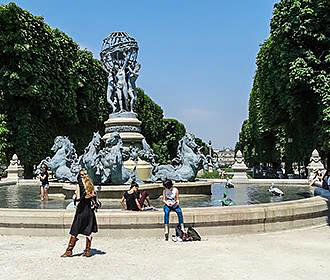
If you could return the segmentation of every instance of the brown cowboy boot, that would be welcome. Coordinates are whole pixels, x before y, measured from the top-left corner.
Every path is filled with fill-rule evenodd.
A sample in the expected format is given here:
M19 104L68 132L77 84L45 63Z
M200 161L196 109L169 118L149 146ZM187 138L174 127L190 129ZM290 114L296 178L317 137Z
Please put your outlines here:
M68 246L64 254L60 256L63 257L72 257L72 251L75 245L78 240L79 239L74 236L71 236L69 242Z
M83 256L87 257L91 257L91 255L90 251L91 247L92 237L89 239L87 236L86 238L86 247L84 251Z

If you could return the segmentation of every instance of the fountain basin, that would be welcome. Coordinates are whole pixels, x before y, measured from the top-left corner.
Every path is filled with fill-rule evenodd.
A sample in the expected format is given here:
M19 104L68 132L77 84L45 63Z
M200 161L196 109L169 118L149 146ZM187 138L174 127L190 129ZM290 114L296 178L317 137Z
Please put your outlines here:
M328 221L328 201L320 196L294 201L242 206L221 207L187 208L183 209L186 226L191 225L195 227L203 237L211 235L238 233L267 232L312 226L325 225ZM30 235L45 236L67 236L74 215L74 211L59 210L51 209L16 209L0 208L0 234L7 235L22 235L26 236ZM98 236L108 236L112 238L135 237L159 237L163 236L163 211L141 212L102 209L97 212L97 217L99 228ZM171 213L171 227L173 231L177 221L176 214Z
M228 207L219 207L220 204L212 204L212 199L222 198L223 183L220 189L211 185L214 181L223 182L222 180L214 180L209 182L201 181L197 183L204 183L193 187L188 183L177 184L181 192L180 203L183 209L186 226L193 225L203 236L236 233L264 232L282 230L304 227L324 225L328 223L329 204L327 199L320 197L302 198L290 197L295 200L278 202L276 197L266 196L268 181L259 181L257 186L238 185L233 189L226 190L238 201L245 202L247 193L252 204L256 198L259 204L232 206ZM0 234L54 236L67 235L74 215L74 211L65 209L70 200L64 200L63 190L67 189L69 197L74 190L74 185L63 183L52 183L51 190L52 196L62 195L62 199L51 199L48 206L38 201L38 190L39 182L34 180L11 181L8 187L8 181L0 181L0 190L12 193L7 199L25 199L32 195L40 207L52 208L55 202L61 204L56 206L64 209L37 209L15 208L0 208ZM107 209L101 208L97 214L99 229L98 235L114 238L131 237L159 237L163 235L163 212L161 208L152 212L133 212L116 209ZM105 208L107 208L107 201L112 201L119 207L119 197L129 186L101 186L100 196L110 194L114 199L103 198ZM274 183L282 187L287 196L292 189L291 195L302 191L310 190L304 181L295 182L289 180ZM162 184L147 184L140 187L146 189L157 198L162 192ZM176 215L171 212L171 228L173 229L177 221ZM158 208L162 205L160 198L152 200ZM203 191L207 194L199 194ZM249 190L243 193L242 190ZM192 195L193 190L196 194Z

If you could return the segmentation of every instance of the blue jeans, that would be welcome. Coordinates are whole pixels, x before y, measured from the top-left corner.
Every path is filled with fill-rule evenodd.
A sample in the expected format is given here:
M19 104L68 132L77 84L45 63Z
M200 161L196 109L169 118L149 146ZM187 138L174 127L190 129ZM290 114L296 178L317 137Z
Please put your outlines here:
M164 209L164 222L165 224L169 224L169 216L171 211L175 211L178 217L179 223L179 224L183 224L184 223L183 218L183 214L181 208L177 205L170 207L165 204L163 207Z

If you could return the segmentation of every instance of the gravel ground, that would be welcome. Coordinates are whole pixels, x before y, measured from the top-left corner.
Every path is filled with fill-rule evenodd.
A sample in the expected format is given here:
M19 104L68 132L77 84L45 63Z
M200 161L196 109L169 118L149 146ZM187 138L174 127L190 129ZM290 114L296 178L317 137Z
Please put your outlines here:
M330 226L274 233L239 235L230 235L205 238L202 242L176 243L171 241L167 242L161 239L116 239L95 237L92 246L94 255L90 258L85 258L80 255L84 248L84 237L79 240L74 251L75 256L71 258L60 258L68 242L68 238L56 237L44 237L0 236L0 279L30 280L65 279L145 279L231 279L260 279L264 280L279 279L289 280L294 279L313 279L317 280L330 279Z

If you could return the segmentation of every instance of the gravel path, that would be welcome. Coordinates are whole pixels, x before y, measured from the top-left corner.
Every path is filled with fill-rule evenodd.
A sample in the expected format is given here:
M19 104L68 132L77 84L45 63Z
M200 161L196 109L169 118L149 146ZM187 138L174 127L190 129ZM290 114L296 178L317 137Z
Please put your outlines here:
M330 226L316 228L263 234L231 235L206 238L200 242L180 243L166 242L161 239L119 239L95 238L92 246L94 255L89 259L78 255L84 250L84 237L79 240L74 251L76 256L72 258L60 258L59 255L63 253L68 241L66 238L56 237L41 238L43 237L0 236L0 279L30 280L65 279L135 279L172 279L224 279L260 279L264 280L279 279L287 280L296 279L313 279L317 280L330 279Z

